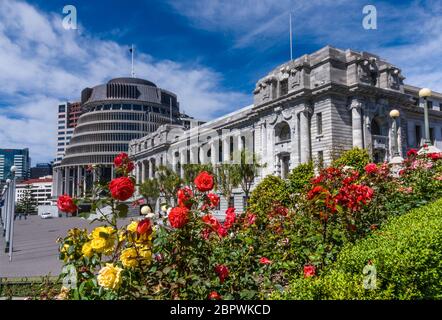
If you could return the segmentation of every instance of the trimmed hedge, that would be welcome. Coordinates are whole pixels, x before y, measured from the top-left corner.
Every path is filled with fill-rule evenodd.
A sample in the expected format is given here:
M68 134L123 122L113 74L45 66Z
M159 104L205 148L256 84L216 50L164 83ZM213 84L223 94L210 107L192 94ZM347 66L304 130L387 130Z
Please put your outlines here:
M253 190L250 197L249 202L249 206L248 208L250 211L259 215L267 215L273 206L274 204L287 205L290 198L286 183L284 180L279 177L275 176L269 175L262 180Z
M442 299L442 199L439 200L431 204L412 211L402 216L393 218L382 228L354 245L347 245L339 254L336 262L320 276L305 279L300 277L292 281L288 289L281 293L274 293L272 299ZM370 259L376 268L377 274L377 289L364 289L363 282L366 277L362 272Z

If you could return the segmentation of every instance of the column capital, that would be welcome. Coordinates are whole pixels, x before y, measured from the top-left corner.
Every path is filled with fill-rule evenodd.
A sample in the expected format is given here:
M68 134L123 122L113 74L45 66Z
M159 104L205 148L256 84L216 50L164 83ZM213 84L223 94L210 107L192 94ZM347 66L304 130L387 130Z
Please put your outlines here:
M307 116L313 114L313 109L310 104L306 103L304 104L303 104L299 110L298 114L301 113L302 113Z
M360 110L364 105L364 100L362 98L358 97L353 97L349 106L349 110L355 109Z

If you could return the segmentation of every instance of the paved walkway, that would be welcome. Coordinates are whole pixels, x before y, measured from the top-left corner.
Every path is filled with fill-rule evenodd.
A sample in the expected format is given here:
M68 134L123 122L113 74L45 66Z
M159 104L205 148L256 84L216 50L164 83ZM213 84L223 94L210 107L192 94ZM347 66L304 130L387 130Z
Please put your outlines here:
M23 277L42 276L50 274L56 277L61 270L62 263L58 258L58 245L56 242L57 238L66 235L67 230L74 227L92 229L96 226L104 223L96 222L92 225L87 221L78 217L42 219L37 216L28 216L28 220L16 220L14 226L14 249L12 262L9 262L9 258L8 254L4 252L5 246L5 239L0 235L0 277ZM120 223L128 222L129 218Z

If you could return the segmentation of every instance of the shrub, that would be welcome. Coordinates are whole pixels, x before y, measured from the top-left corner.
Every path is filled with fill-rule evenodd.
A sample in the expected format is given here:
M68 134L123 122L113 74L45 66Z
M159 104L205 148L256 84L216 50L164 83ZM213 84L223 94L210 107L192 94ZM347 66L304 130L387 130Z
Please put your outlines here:
M360 241L354 246L348 245L341 251L335 264L326 271L320 277L304 279L299 278L294 280L287 291L281 294L275 292L272 298L297 299L442 299L442 210L440 210L442 199L432 204L412 211L400 217L395 217L384 226L367 238ZM362 272L370 260L377 272L377 289L369 290L364 289L363 284L365 276Z
M333 161L332 166L337 167L349 166L352 167L360 172L364 172L364 168L370 161L370 157L368 151L365 149L361 149L356 147L344 152L340 157Z
M278 204L286 206L288 203L290 198L286 182L282 179L278 177L274 176L267 176L255 187L251 194L249 201L249 211L259 215L260 216L264 216L268 214L271 210L273 206Z
M314 171L313 162L308 162L310 163L301 164L292 170L288 177L288 184L289 192L293 194L299 193L303 191L308 186L311 179L314 175Z

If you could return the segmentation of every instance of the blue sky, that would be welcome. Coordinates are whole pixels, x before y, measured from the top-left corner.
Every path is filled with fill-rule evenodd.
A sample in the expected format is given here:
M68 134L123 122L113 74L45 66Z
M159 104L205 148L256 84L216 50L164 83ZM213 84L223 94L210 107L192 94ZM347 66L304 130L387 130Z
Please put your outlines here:
M285 0L237 0L231 1L201 0L187 1L175 0L157 1L127 0L123 1L1 0L0 5L0 147L29 147L34 163L53 159L56 147L56 106L61 101L77 99L82 88L99 84L111 78L130 75L130 59L128 48L133 42L136 48L136 74L178 94L182 109L192 115L207 120L252 103L252 91L257 80L273 68L289 59L289 42L288 13L293 13L294 57L310 53L326 45L376 53L401 68L408 84L427 86L442 92L442 1L400 1L318 0L301 1ZM77 8L79 26L77 31L62 29L62 8L71 3ZM376 5L378 15L378 30L365 30L362 26L362 8L368 4Z

